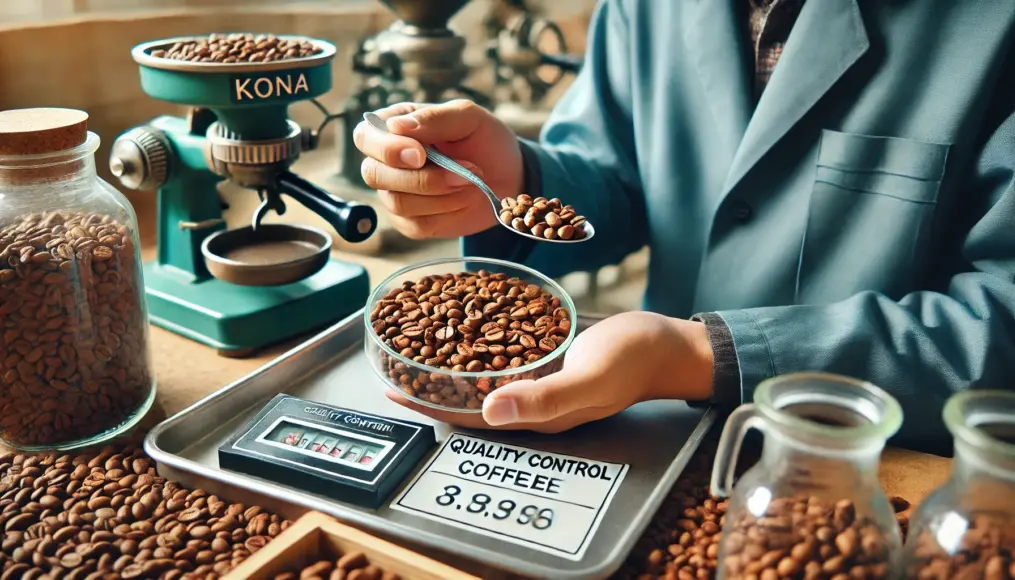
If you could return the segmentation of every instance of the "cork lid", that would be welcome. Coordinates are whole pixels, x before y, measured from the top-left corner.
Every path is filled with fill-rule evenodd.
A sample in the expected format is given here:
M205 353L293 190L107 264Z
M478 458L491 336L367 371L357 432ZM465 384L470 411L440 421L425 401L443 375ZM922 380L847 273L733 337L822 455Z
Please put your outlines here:
M52 153L72 149L84 143L87 138L87 127L88 113L79 110L58 108L32 108L0 111L0 155L32 155Z

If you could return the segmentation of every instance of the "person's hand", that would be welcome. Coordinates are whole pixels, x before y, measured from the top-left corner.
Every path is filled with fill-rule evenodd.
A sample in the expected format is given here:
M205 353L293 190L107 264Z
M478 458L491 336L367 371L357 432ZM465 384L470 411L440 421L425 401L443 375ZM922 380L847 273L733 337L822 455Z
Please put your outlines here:
M455 100L437 105L402 103L375 112L394 134L386 134L361 121L354 131L354 143L366 157L360 170L366 185L377 190L381 201L389 211L396 228L411 239L450 238L474 234L497 225L497 217L485 195L464 179L433 164L427 164L423 146L431 146L460 163L481 178L500 198L520 195L523 179L522 159L517 139L510 129L485 109L467 100Z
M645 312L629 312L605 319L578 335L566 354L563 370L538 380L515 381L494 391L485 399L482 415L442 411L416 404L399 393L387 392L390 399L436 420L469 428L526 429L545 433L554 433L615 414L638 402L655 399L705 400L711 396L713 364L712 350L703 324Z

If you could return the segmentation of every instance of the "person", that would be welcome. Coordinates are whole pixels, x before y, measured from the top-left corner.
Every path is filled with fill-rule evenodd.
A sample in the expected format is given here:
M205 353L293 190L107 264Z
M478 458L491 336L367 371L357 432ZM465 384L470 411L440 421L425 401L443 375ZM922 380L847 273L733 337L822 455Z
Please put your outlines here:
M892 443L924 451L947 452L951 442L940 417L943 403L953 392L973 388L1012 388L1015 375L1015 1L739 0L669 2L602 0L591 18L584 68L553 110L537 143L519 139L488 111L462 99L434 105L403 103L378 111L394 135L358 126L354 141L367 158L361 169L401 232L414 239L461 237L464 254L519 261L553 277L615 264L646 245L651 249L643 311L614 315L577 336L561 372L539 380L509 384L487 397L481 417L437 412L394 398L435 418L469 427L520 428L554 432L609 415L640 401L667 398L732 405L748 402L760 381L794 371L824 371L868 380L892 393L903 406L906 423ZM430 144L478 173L499 196L556 196L594 223L597 235L587 243L563 245L529 241L499 226L486 198L462 180L426 161L422 146Z

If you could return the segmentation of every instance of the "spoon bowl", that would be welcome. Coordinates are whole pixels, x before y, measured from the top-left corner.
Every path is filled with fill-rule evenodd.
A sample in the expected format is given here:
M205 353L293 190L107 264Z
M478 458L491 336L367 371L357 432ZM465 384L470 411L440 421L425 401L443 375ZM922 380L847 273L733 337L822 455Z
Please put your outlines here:
M585 236L579 239L548 239L517 230L504 222L500 219L501 205L500 200L492 190L480 178L460 164L431 147L424 146L428 161L448 171L456 174L466 179L484 193L490 202L498 224L517 235L541 242L569 244L589 241L595 235L595 228L587 219L584 225ZM372 112L366 112L363 119L373 127L385 133L390 133L384 120Z

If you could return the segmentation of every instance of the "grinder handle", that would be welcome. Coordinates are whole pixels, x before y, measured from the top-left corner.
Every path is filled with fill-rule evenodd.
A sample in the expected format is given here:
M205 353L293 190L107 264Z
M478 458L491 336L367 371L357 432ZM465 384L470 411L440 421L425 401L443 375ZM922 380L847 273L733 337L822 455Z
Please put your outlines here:
M323 190L290 172L283 172L277 179L278 189L323 218L334 228L343 239L351 243L366 241L375 232L378 222L376 211L370 206L353 202L348 202L332 197Z
M563 71L576 74L580 71L584 64L584 57L570 55L548 54L540 54L541 64L555 66Z

